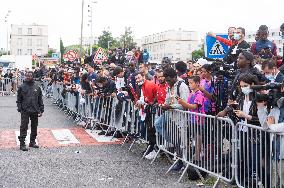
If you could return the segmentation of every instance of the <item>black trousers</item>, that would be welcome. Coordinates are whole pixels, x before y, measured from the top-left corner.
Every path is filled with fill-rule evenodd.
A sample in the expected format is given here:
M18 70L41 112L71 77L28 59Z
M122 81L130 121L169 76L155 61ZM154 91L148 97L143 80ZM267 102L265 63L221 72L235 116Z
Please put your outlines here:
M21 120L20 133L19 140L25 140L26 136L27 136L27 132L28 128L29 120L31 120L31 128L30 141L35 141L37 135L38 119L38 113L21 112Z

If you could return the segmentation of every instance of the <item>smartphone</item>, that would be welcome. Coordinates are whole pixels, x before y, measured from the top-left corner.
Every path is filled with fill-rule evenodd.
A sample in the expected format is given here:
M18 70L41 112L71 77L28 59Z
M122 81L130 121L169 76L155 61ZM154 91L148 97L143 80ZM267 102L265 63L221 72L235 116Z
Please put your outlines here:
M239 104L238 103L234 103L230 105L232 109L233 108L235 110L240 110Z

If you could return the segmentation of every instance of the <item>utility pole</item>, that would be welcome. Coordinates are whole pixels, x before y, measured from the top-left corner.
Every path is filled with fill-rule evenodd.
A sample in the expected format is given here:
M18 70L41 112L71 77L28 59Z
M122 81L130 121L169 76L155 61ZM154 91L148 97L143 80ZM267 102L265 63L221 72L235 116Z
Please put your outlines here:
M110 47L110 43L113 41L108 41L108 51Z
M84 14L84 0L82 0L82 7L81 22L81 31L80 46L80 61L82 56L83 50L83 28Z

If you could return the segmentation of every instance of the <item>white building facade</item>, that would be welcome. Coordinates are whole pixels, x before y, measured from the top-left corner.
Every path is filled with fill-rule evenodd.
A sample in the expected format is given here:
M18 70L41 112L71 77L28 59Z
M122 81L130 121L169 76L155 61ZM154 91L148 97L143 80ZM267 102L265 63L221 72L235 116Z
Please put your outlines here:
M269 31L268 40L269 40L275 43L277 47L277 54L281 56L282 56L283 52L283 39L281 37L281 33L279 29L269 29ZM248 31L250 32L246 32L246 35L245 39L248 43L253 44L251 43L255 42L256 31Z
M48 26L46 25L35 25L37 24L29 25L16 25L12 24L11 29L11 39L10 43L11 47L11 55L32 55L36 54L38 56L43 56L47 54L48 54Z
M195 31L184 31L180 29L180 30L177 31L173 30L166 31L143 37L141 41L142 48L146 48L149 51L150 55L150 60L153 61L161 61L163 57L167 57L172 59L173 61L177 61L181 60L183 61L190 60L192 57L192 51L196 50L198 47L199 42L198 39L198 33Z

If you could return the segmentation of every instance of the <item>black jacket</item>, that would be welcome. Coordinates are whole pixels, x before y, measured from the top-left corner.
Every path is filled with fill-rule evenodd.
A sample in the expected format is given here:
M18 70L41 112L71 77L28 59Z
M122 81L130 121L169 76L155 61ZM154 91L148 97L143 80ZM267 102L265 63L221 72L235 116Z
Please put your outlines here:
M108 96L115 92L116 92L116 86L115 82L109 79L108 80L108 81L106 85L102 87L97 87L97 89L96 89L98 93L98 95L104 96Z
M237 65L237 59L239 55L242 51L245 51L250 50L250 45L245 41L240 42L242 43L236 44L230 47L226 55L223 60L228 64L233 64L234 66L234 68L238 68Z
M254 75L258 78L258 81L264 83L268 81L262 73L257 69L253 67L252 67L248 69L243 71L239 70L237 70L236 75L231 85L231 87L229 87L229 99L236 100L236 97L239 95L240 91L238 90L239 78L242 74L244 74L248 73Z
M24 82L18 89L17 102L18 111L22 113L22 112L39 113L43 113L44 111L44 106L42 96L42 92L39 86L33 82L31 83Z
M260 123L258 118L257 109L257 105L256 100L254 96L255 96L255 92L251 93L250 94L250 98L252 98L252 102L250 107L249 110L249 114L247 114L252 116L252 119L247 121L248 124L251 124L256 126L260 126ZM242 118L237 118L234 113L233 110L236 110L234 109L229 106L227 106L225 110L229 113L229 117L236 123L237 123L242 120L244 119ZM243 93L239 93L236 99L236 101L239 105L239 110L243 111L245 109L243 109L245 97Z

